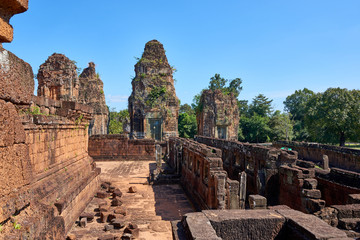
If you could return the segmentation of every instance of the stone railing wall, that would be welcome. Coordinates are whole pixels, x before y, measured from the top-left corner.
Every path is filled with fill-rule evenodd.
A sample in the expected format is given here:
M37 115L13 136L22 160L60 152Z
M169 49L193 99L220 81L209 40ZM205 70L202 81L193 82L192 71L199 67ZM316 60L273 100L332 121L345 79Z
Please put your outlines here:
M227 175L222 166L221 155L221 150L201 144L191 140L175 137L171 137L169 140L169 164L174 167L181 175L181 183L189 196L191 196L200 209L220 209L231 208L230 203L230 193L227 182ZM238 183L233 186L238 188L239 184Z
M196 140L207 145L221 149L223 165L224 169L232 180L238 180L241 172L246 172L247 179L246 184L246 191L247 195L254 194L259 194L265 196L269 205L283 204L307 213L316 211L325 206L324 201L320 200L319 190L316 189L316 184L304 187L304 182L306 178L310 181L314 180L315 174L314 166L311 166L312 170L302 167L297 157L297 152L278 149L273 147L239 142L201 136L196 136Z
M329 160L330 167L334 167L352 171L360 172L360 150L357 150L348 148L329 145L315 143L297 142L292 142L281 141L277 142L273 142L273 146L278 148L285 147L291 148L297 152L300 159L308 160L315 162L322 162L323 158L323 155L327 155Z
M151 161L155 160L155 141L151 139L129 139L127 135L94 135L89 138L89 155L97 161L121 161L128 160Z

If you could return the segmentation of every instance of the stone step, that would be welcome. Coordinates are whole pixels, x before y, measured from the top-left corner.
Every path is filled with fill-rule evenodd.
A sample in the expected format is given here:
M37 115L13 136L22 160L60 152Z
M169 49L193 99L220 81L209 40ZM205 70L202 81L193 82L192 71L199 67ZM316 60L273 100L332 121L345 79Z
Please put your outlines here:
M359 231L360 229L360 218L342 218L340 219L339 220L339 225L338 223L339 228L345 229L346 230L350 230Z

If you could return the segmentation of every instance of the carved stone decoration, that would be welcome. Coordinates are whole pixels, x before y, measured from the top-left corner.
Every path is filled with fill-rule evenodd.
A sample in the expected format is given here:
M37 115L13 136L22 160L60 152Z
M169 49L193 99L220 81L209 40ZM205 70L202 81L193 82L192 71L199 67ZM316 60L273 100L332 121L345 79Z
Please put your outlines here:
M162 44L155 39L146 43L143 55L135 65L135 76L132 82L132 93L129 99L129 105L128 105L130 116L131 138L152 138L159 141L167 139L170 136L178 136L178 121L179 101L175 92L173 73L173 69L169 64Z

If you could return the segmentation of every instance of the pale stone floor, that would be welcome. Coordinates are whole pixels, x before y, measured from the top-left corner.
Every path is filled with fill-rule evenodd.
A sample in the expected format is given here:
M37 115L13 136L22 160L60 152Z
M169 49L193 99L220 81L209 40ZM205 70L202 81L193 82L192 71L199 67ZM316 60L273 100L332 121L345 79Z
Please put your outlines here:
M113 186L117 187L122 191L123 195L121 198L123 205L127 210L127 215L124 219L126 223L131 222L137 224L140 230L139 239L154 239L158 240L165 239L172 239L172 234L170 221L175 220L180 220L183 215L194 210L180 185L176 184L166 185L150 185L146 184L149 173L155 169L157 163L146 161L125 161L121 162L97 162L97 167L100 167L102 171L100 177L102 181L107 181L111 182ZM77 235L77 239L85 239L94 240L103 235L112 234L117 236L121 236L124 228L107 232L103 231L106 223L100 223L98 214L95 210L99 199L94 198L87 207L84 212L96 213L94 221L87 224L86 228L81 228L75 223L69 233ZM134 193L128 193L129 186L136 186L138 192ZM107 200L110 205L110 199Z

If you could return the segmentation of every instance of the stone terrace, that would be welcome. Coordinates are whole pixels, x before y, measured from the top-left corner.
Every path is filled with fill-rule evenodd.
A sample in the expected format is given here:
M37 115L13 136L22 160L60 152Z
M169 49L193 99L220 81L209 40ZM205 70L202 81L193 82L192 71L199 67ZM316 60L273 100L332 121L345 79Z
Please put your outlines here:
M128 211L124 219L125 224L130 222L138 225L139 229L139 239L172 239L172 233L170 221L175 220L179 220L185 213L193 212L193 208L186 197L182 189L179 184L165 185L148 185L148 176L156 167L155 162L145 161L131 161L113 162L98 162L97 164L102 170L100 177L102 181L109 181L115 187L120 189L123 194L121 198L122 206ZM94 198L87 207L84 212L95 214L95 221L88 223L86 227L82 228L75 223L70 231L69 235L75 234L78 239L97 239L104 236L111 235L121 237L124 228L105 232L104 228L107 223L100 223L98 213L94 211L98 206L99 198ZM137 193L128 193L129 186L136 186ZM106 199L109 205L111 199Z

